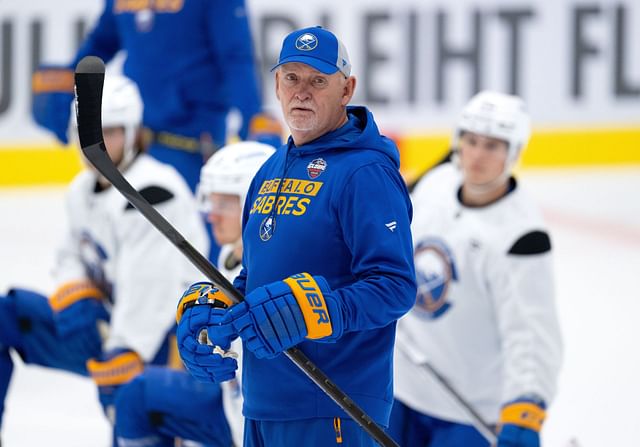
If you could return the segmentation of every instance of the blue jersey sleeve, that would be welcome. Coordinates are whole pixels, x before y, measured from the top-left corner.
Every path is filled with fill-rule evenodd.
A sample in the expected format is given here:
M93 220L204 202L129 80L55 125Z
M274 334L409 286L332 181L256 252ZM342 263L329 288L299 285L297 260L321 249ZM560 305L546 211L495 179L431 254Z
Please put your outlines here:
M233 281L233 285L243 296L245 295L246 287L246 268L242 267L238 275Z
M412 209L407 190L397 170L378 164L370 164L358 169L349 180L340 196L338 208L338 217L345 242L353 255L351 270L357 281L348 286L335 289L334 293L343 302L345 331L359 331L383 327L398 319L413 306L416 294L412 241L410 227Z
M244 0L219 0L209 2L209 18L208 37L214 51L219 56L218 60L224 65L221 69L222 80L223 84L221 89L230 101L230 105L237 108L242 116L242 124L239 137L246 140L250 118L261 111L261 100L259 91L258 78L254 56L252 38Z
M110 61L121 48L121 42L117 30L115 17L113 13L113 0L106 0L104 8L95 26L90 32L78 51L75 58L72 63L72 69L84 57L88 55L98 56L106 62Z

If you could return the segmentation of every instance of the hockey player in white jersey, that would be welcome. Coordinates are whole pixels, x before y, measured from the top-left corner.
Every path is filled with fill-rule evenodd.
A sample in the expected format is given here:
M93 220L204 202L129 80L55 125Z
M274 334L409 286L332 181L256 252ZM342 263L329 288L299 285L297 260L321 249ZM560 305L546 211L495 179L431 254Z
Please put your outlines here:
M187 373L161 368L150 368L123 388L116 403L116 431L120 445L155 447L173 446L173 438L187 439L209 445L222 445L214 414L218 411L219 405L216 400L206 395L208 387L219 387L210 381L201 382ZM207 162L201 171L200 182L197 189L197 196L201 211L205 212L213 226L215 240L221 247L218 265L219 271L232 282L241 269L242 255L242 210L250 183L258 169L274 152L273 146L253 141L248 141L228 145L217 151ZM222 395L226 417L230 426L234 445L239 446L243 444L244 419L242 413L243 402L240 383L240 374L236 374L235 378L222 383ZM242 344L239 338L232 343L231 349L238 355L238 363L241 370ZM150 414L161 415L154 424L150 424Z
M13 289L0 299L0 403L4 400L12 369L10 350L17 351L25 362L61 369L92 377L98 387L100 402L111 420L117 391L150 364L167 364L174 343L175 321L175 296L183 291L197 271L171 243L160 233L114 188L94 170L86 169L73 180L66 197L68 230L58 255L55 271L58 289L48 297L26 289ZM186 183L173 167L159 162L142 152L137 142L142 113L142 105L136 85L122 76L107 76L104 83L102 113L104 139L109 155L131 184L199 250L206 254L208 241L195 201Z
M485 446L490 445L472 425L467 413L433 375L425 375L421 364L428 361L486 422L497 429L499 447L537 447L546 409L554 397L562 353L561 338L554 302L554 285L550 239L539 210L512 175L512 170L529 138L530 123L521 98L485 90L473 97L465 107L453 135L453 162L441 164L422 179L413 191L414 217L412 225L418 291L415 307L399 322L395 356L395 398L390 430L402 446Z

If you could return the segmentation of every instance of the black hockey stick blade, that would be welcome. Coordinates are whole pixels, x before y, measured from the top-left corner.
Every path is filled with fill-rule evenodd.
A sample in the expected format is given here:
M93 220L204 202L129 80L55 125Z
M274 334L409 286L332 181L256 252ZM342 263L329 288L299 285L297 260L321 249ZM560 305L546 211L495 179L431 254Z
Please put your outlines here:
M179 249L202 273L231 298L238 302L245 300L241 293L200 253L159 213L143 197L122 175L109 157L104 144L102 133L101 110L102 96L105 68L103 61L99 57L87 56L78 63L75 72L75 101L79 135L82 152L89 161L141 214ZM399 447L390 436L379 426L321 370L298 348L292 347L285 351L288 358L300 369L379 444L384 447Z

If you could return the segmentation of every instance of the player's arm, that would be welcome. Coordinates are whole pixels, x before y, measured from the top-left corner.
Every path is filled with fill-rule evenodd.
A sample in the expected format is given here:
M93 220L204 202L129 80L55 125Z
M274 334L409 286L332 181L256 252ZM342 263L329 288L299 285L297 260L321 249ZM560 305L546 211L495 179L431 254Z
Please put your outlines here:
M147 362L152 359L174 322L176 297L181 294L186 286L187 272L197 275L195 268L189 266L179 251L159 232L155 231L141 214L129 204L119 214L115 223L119 248L114 284L115 292L110 334L106 344L107 349L127 347L135 351ZM171 188L165 185L148 186L139 188L141 194L162 214L176 226L191 242L196 248L201 249L206 244L204 230L199 227L197 233L191 230L200 225L200 219L194 207L184 203L188 198L173 192Z
M62 284L86 279L86 273L80 257L80 250L81 238L75 228L69 228L58 245L55 255L55 265L53 271L54 276L58 284Z
M220 63L222 80L222 93L231 106L236 108L240 111L243 120L239 135L241 139L246 139L252 117L261 111L261 102L259 88L258 75L246 5L244 0L219 0L208 2L207 20L209 25L207 30L209 41Z
M54 313L54 318L58 335L65 336L79 332L88 327L95 326L98 319L108 321L108 314L105 308L105 303L108 299L107 293L87 277L86 268L82 261L80 254L82 239L82 228L77 227L76 223L82 220L78 214L82 213L84 198L81 178L77 178L71 185L65 197L65 204L68 226L57 248L53 273L58 286L49 297L49 303Z
M80 253L82 241L82 235L84 230L81 226L84 221L82 214L86 208L87 201L91 182L86 173L82 173L75 177L65 194L64 200L65 214L67 225L61 241L57 245L55 256L55 262L53 274L57 283L62 284L73 281L86 279L85 265L82 262Z
M343 191L338 191L334 201L336 205L336 213L346 243L352 254L352 271L357 281L346 287L339 287L333 291L344 307L345 331L357 331L383 327L399 318L409 310L415 302L416 292L412 239L410 228L412 209L403 180L397 172L387 166L372 164L358 169L347 183Z
M515 444L535 446L545 415L546 408L554 397L557 377L562 357L562 343L555 305L554 283L550 240L548 234L541 230L532 230L518 237L505 254L499 254L497 261L490 266L490 283L493 290L504 359L503 407L501 412L499 424L501 428L499 445L512 445L508 442L520 442L524 439L531 439L533 443Z
M114 297L109 332L106 340L104 354L87 362L87 370L98 387L100 401L107 415L111 418L116 394L120 387L130 381L144 370L144 365L151 361L164 341L174 322L175 308L175 297L184 287L187 268L182 256L161 234L153 229L142 215L129 204L125 202L120 210L112 214L118 247L114 278ZM184 231L191 224L201 224L193 206L187 206L184 201L192 198L174 191L169 184L139 187L141 195L164 215L175 223L197 248L205 241L204 233L198 234Z
M114 300L108 337L105 342L105 353L98 358L90 359L87 363L87 369L98 387L100 401L107 415L111 418L115 396L120 386L126 384L143 371L145 364L151 361L164 341L175 320L175 296L183 290L187 273L186 262L178 251L137 212L129 203L113 215L119 248L114 281ZM194 246L200 249L205 248L206 238L202 228L199 234L183 231L195 224L200 225L200 220L193 204L185 203L192 197L175 192L168 184L162 185L149 185L140 188L141 195L177 226L183 234L187 235Z
M233 286L243 295L245 294L246 286L246 282L247 274L246 270L243 265L238 275L234 280L233 278Z

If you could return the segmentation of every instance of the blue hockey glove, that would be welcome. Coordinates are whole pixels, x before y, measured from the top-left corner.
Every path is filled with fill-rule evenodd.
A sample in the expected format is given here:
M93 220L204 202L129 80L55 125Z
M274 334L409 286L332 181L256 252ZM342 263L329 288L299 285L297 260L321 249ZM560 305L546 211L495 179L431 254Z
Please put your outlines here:
M218 324L209 326L208 331L209 337L213 339L223 338L232 333L237 333L243 340L247 349L252 352L259 358L271 358L306 339L324 342L333 342L343 334L343 318L340 303L334 296L324 278L320 276L313 277L307 273L301 273L254 290L246 296L244 301L228 309L224 318Z
M129 382L144 370L144 364L141 357L136 353L130 350L120 348L108 352L96 359L89 359L86 364L89 374L98 387L99 397L100 402L107 416L112 420L113 414L113 407L115 399L115 395L119 387Z
M97 320L109 321L109 316L102 301L106 298L101 290L95 287L93 283L87 280L66 283L59 287L49 299L49 303L54 313L54 320L58 334L64 337L76 332L81 331L88 327L95 327Z
M510 402L503 406L498 424L499 430L497 447L540 447L540 442L539 433L545 417L545 406L542 401L523 398Z
M71 105L74 95L74 71L66 67L42 66L32 76L32 89L33 95L32 114L36 123L54 133L60 142L66 145L68 141L67 133L70 121Z
M178 324L176 334L179 352L185 366L192 376L201 381L218 383L234 378L238 366L235 353L225 351L230 348L230 344L235 335L230 333L224 337L220 337L216 339L208 339L207 328L212 324L216 324L226 315L226 309L233 303L229 298L212 284L207 282L194 283L184 294L179 301L176 319Z
M249 124L248 134L247 139L270 145L278 149L282 144L282 140L283 128L279 121L274 117L265 113L261 113L253 116Z

